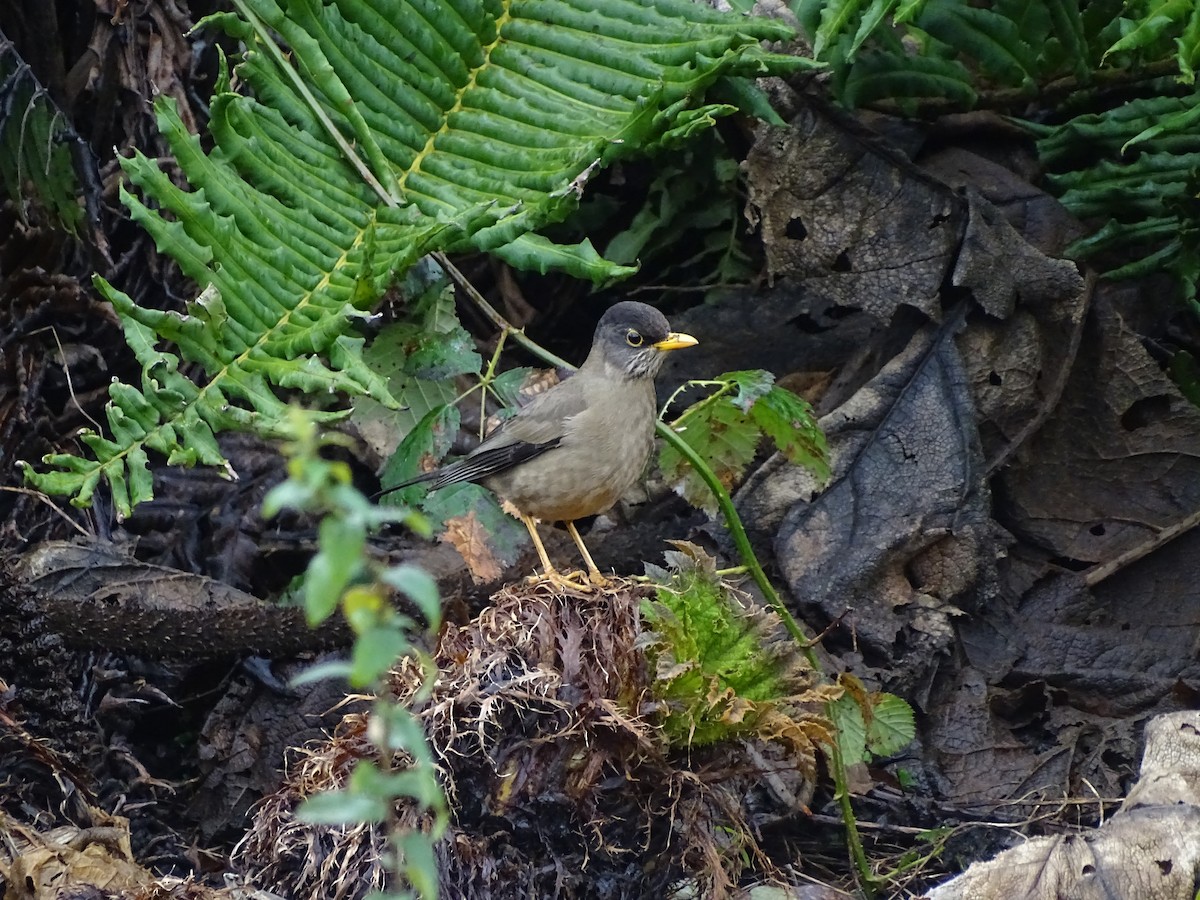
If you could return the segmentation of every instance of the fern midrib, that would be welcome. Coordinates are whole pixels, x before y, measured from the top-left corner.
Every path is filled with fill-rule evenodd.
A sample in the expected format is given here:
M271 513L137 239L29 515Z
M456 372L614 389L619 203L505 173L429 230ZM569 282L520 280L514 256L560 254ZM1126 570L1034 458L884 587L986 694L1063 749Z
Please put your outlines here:
M456 93L453 104L443 114L439 127L430 133L422 149L417 153L410 166L396 181L403 197L405 193L410 176L421 171L424 160L434 152L434 144L439 136L449 131L449 121L455 113L464 110L464 98L476 87L479 74L487 69L493 52L501 42L503 29L512 19L511 2L504 3L503 12L495 21L496 37L492 42L482 48L483 56L481 63L470 71L468 78Z
M311 299L329 285L333 274L347 265L350 254L361 245L366 235L375 224L375 213L373 210L366 225L359 229L355 238L318 282L314 289L309 291L275 323L273 327L265 331L250 345L236 357L216 371L203 386L199 386L195 398L181 408L179 414L162 420L139 440L115 454L97 468L103 468L111 465L118 460L125 460L132 452L139 451L165 430L172 427L189 411L202 409L211 392L234 378L230 373L245 369L244 365L255 351L270 341L290 324L293 316L312 305ZM263 377L264 382L270 381Z

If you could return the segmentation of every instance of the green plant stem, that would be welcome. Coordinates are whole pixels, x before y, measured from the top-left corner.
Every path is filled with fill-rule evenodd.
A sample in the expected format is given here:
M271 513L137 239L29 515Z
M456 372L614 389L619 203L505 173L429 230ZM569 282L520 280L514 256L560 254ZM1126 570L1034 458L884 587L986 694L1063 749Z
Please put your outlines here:
M673 429L679 429L680 425L693 415L706 408L720 398L735 389L736 385L733 381L707 381L695 383L704 386L720 386L713 393L692 405L686 410L669 426ZM664 411L669 407L671 400L664 407Z
M745 565L724 568L715 570L714 574L719 577L723 578L732 576L745 574L748 570Z
M689 389L695 387L702 387L706 386L719 387L725 386L729 383L716 380L708 380L694 379L683 383L675 390L662 406L659 412L658 418L664 419L667 411L674 403L679 396ZM675 424L679 424L677 419Z
M846 770L840 747L836 741L830 745L830 761L835 784L835 792L846 829L847 847L852 861L858 873L860 886L865 896L870 900L875 897L875 887L876 881L865 853L850 799ZM831 709L828 713L831 720L833 715Z
M667 441L695 470L712 492L725 519L727 527L744 564L767 601L780 617L789 633L803 649L814 671L820 671L819 661L816 656L810 636L806 634L782 602L759 562L730 496L715 474L699 455L666 423L660 421L656 423L657 433Z

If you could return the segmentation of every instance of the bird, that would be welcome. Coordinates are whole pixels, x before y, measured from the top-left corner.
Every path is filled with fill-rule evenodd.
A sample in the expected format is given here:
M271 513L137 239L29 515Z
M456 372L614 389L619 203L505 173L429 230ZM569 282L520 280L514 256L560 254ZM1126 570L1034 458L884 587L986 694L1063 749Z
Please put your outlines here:
M497 427L476 449L454 462L387 489L384 493L431 481L433 491L456 483L478 482L505 500L527 528L547 581L584 589L583 572L559 573L550 560L537 530L537 521L562 521L583 556L590 585L607 584L574 525L575 520L607 511L640 477L653 446L657 407L654 380L669 352L698 344L693 336L671 331L667 318L653 307L634 301L620 301L608 309L597 323L589 355L576 372L538 396Z

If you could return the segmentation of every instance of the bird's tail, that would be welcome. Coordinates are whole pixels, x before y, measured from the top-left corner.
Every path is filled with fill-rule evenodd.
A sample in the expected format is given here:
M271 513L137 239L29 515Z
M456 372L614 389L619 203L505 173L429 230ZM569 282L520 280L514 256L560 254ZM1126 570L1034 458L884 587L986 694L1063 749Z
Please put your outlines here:
M398 484L393 485L374 494L370 499L377 500L396 491L401 490L414 485L434 480L439 477L441 471L436 470L427 472Z

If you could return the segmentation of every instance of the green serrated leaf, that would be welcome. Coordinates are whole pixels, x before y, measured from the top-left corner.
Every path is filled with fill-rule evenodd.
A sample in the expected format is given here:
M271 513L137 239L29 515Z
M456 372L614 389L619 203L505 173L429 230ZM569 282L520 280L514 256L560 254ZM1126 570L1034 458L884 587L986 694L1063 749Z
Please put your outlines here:
M873 755L879 757L891 756L899 752L915 738L915 721L912 707L900 697L889 693L871 694L871 718L866 737L866 749Z
M827 478L830 474L825 436L817 425L810 405L804 399L781 387L774 386L754 403L750 410L751 419L774 441L776 447L790 462L807 467L820 478Z
M406 436L384 468L380 479L385 489L408 480L436 467L448 451L458 430L461 419L460 411L452 404L431 409ZM389 502L411 505L424 489L418 485L389 494Z
M694 415L689 416L679 433L680 437L701 456L726 488L731 488L741 477L755 454L761 431L727 396L705 406ZM670 445L664 445L661 451L659 463L665 477L688 502L713 514L717 511L716 500L698 475Z
M533 371L531 367L518 367L504 372L494 378L489 386L499 400L503 407L511 409L518 407L520 390L528 377Z
M374 684L387 672L397 659L409 646L409 641L399 629L380 624L358 635L352 648L349 680L352 687L365 688Z
M775 380L774 374L762 369L729 372L719 376L713 380L731 382L737 386L738 390L733 399L734 404L744 411L749 411L754 404L771 390Z
M830 717L836 729L838 748L844 764L848 766L869 761L870 755L867 750L867 730L862 710L853 696L848 692L828 705Z

